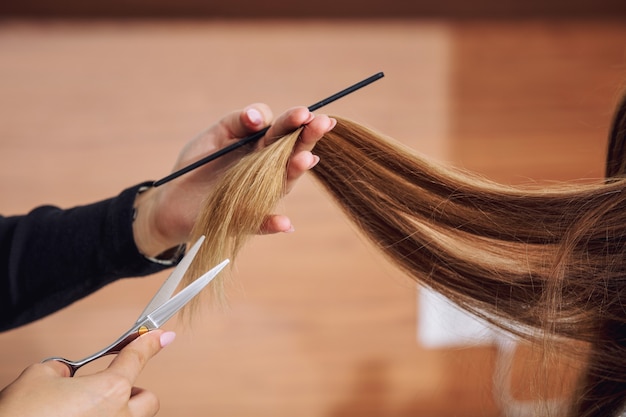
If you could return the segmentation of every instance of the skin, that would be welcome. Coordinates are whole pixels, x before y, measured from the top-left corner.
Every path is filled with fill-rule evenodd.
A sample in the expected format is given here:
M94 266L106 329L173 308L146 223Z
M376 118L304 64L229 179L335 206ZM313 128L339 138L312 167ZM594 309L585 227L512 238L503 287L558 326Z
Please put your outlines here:
M69 378L69 369L62 363L53 361L31 365L11 384L0 392L0 415L22 417L114 417L147 417L156 415L159 409L159 399L151 392L134 386L135 381L148 361L174 339L173 333L156 330L140 337L131 343L118 354L107 368L95 374Z
M148 361L174 339L174 333L155 330L140 337L123 349L106 369L91 375L78 375L69 379L69 371L65 365L55 361L30 365L15 381L0 392L0 416L33 417L148 417L155 416L159 408L158 398L151 392L134 386L136 379ZM336 121L324 115L314 115L304 107L291 108L274 120L268 105L257 103L227 115L185 145L173 167L173 172L219 149L272 124L266 135L256 146L264 146L277 138L304 126L288 166L287 193L302 175L320 160L311 152L318 140L335 126ZM155 256L174 246L187 241L195 219L207 194L211 192L213 182L227 166L252 148L234 152L159 187L150 189L138 195L135 204L137 216L133 224L133 231L137 247L144 255ZM260 233L291 232L293 227L288 217L281 215L271 215L266 220Z
M336 121L325 115L314 115L304 107L295 107L285 112L273 121L272 112L266 104L257 103L228 115L192 140L182 150L173 168L173 172L271 124L270 129L257 146L264 146L274 140L304 125L303 131L288 165L287 192L293 187L298 178L315 165L320 159L311 152L318 140L335 126ZM134 223L134 235L137 246L141 253L148 256L154 256L181 243L186 242L196 217L206 196L211 192L213 181L228 165L241 156L242 152L250 152L249 148L239 152L235 151L157 188L152 188L138 196L136 201L137 217ZM293 227L288 217L280 215L273 215L267 218L260 233L292 232Z

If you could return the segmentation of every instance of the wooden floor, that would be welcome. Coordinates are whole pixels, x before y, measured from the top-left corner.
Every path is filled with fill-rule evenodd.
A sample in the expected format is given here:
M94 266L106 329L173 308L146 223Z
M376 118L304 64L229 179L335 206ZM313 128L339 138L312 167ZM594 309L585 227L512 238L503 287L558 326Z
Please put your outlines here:
M181 145L224 113L258 100L269 103L277 112L297 104L307 105L375 72L385 70L386 78L324 110L360 121L411 146L417 152L462 166L503 182L514 183L601 177L611 112L626 78L626 25L614 22L559 22L460 23L397 21L263 21L43 23L5 22L0 25L0 209L4 215L21 213L43 203L69 207L114 195L128 185L167 174ZM488 342L461 347L428 347L417 337L417 290L415 284L388 264L358 236L326 196L307 177L280 207L295 222L296 234L258 237L244 250L229 291L231 308L223 312L207 307L191 328L170 324L180 334L176 342L151 362L139 384L158 392L162 405L160 416L261 417L265 416L336 417L472 416L491 417L505 415L504 394L492 384L498 349ZM113 340L131 323L163 279L164 275L118 282L48 318L0 336L0 386L9 383L25 366L49 356L84 357ZM534 373L535 356L514 362L513 396L518 399L533 399L528 376Z

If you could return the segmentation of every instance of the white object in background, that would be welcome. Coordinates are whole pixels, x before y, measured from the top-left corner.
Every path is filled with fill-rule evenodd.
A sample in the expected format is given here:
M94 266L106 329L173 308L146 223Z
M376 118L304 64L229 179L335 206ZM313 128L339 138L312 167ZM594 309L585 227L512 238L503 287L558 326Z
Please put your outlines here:
M488 323L462 310L442 295L427 288L419 288L418 294L418 342L423 346L430 349L483 345L494 345L496 349L496 360L493 378L493 393L494 399L499 406L504 417L534 417L539 410L546 412L550 415L558 415L564 411L565 402L560 399L549 399L542 402L533 400L518 400L511 394L511 371L513 364L517 342L513 337L498 330Z
M456 347L481 344L486 345L494 344L498 338L506 337L496 330L488 323L462 310L442 295L424 287L420 287L418 293L418 304L417 333L418 343L427 348L437 348Z

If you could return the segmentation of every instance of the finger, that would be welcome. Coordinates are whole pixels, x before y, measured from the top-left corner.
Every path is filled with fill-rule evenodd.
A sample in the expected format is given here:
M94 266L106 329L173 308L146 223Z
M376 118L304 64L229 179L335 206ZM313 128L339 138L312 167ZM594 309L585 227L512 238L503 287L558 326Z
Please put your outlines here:
M160 403L158 397L153 393L140 387L133 387L131 391L131 396L128 403L128 407L133 417L152 417L156 415L160 408Z
M295 107L281 114L274 122L264 137L264 142L266 145L283 136L294 131L304 125L312 121L316 117L305 107Z
M70 377L71 373L69 367L65 364L59 361L55 360L49 360L37 365L40 365L46 367L42 369L46 370L45 371L50 373L53 375L61 377Z
M227 131L227 137L234 138L242 138L260 130L270 124L273 117L271 110L266 104L260 103L256 103L248 106L242 110L235 111L226 116L220 121L220 126Z
M269 215L263 222L260 231L261 234L288 233L292 232L295 230L289 218L283 215Z
M309 124L305 126L294 148L293 154L289 161L287 169L287 177L286 192L290 192L297 180L307 171L313 168L319 161L319 157L311 153L317 143L324 135L334 128L336 124L336 120L323 115L314 118Z
M310 122L305 125L294 148L294 154L303 151L312 151L316 143L327 133L335 127L337 122L336 119L331 118L326 115L316 115Z
M165 346L173 341L173 332L164 332L160 330L156 330L147 333L141 336L122 349L106 370L116 373L127 380L132 384L136 379L145 366L147 362L161 350Z
M285 188L285 193L290 193L298 179L306 172L314 167L320 160L319 156L315 155L308 151L303 151L293 155L289 161L287 168L287 180Z

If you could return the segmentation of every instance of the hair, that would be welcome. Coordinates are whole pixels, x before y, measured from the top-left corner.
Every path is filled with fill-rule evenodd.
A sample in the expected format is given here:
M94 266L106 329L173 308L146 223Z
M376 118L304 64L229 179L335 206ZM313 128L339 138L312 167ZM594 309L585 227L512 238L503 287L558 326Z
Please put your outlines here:
M531 341L580 347L571 351L585 366L567 412L568 417L603 417L620 415L626 399L626 234L626 179L621 178L626 172L626 99L622 99L614 118L608 151L606 179L591 183L573 183L543 186L506 186L427 159L359 123L340 118L335 128L316 145L316 153L322 159L313 170L314 176L362 233L394 264L419 283L442 294L467 311L507 331ZM242 159L227 172L209 199L193 230L192 240L204 234L213 246L205 245L187 276L197 276L226 257L234 258L246 239L258 232L263 221L284 194L287 162L298 136L299 130ZM218 281L217 292L223 291Z

